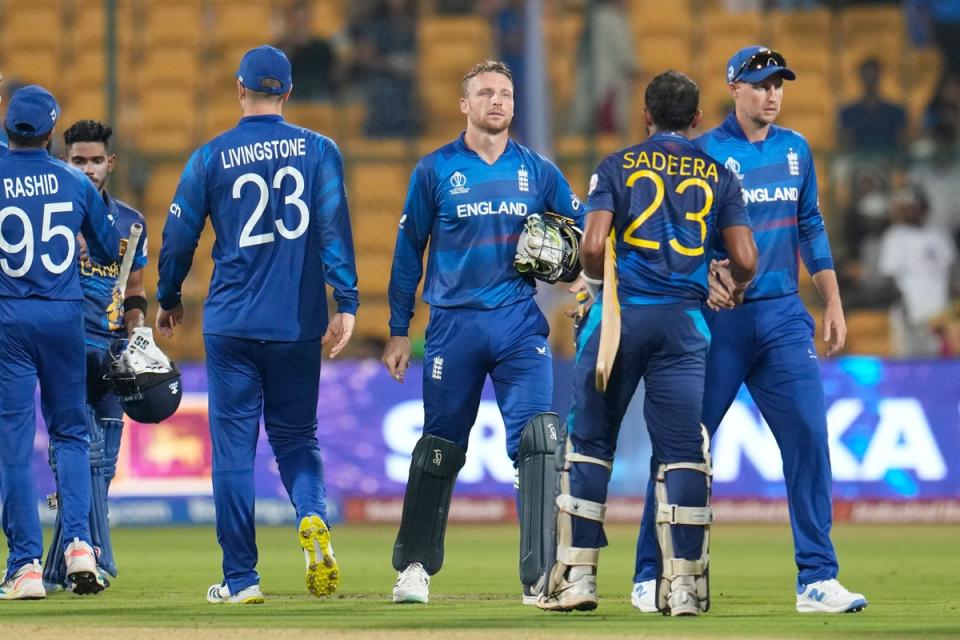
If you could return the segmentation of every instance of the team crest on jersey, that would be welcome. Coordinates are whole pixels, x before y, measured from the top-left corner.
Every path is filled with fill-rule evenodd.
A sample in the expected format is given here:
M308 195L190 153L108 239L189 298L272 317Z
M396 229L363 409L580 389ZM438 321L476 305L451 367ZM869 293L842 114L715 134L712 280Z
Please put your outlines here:
M786 156L787 159L789 172L791 176L799 176L800 174L799 158L797 153L790 147Z
M523 192L528 192L529 190L528 172L522 165L517 172L518 187L518 191Z
M725 167L736 175L738 179L743 180L744 176L741 172L741 165L736 159L732 157L728 157L724 164Z
M575 194L571 193L571 204L573 211L577 211L581 208L582 204L579 198Z
M440 356L435 356L433 360L431 375L432 378L439 381L442 380L443 370L444 358Z
M467 179L463 172L457 171L450 177L450 183L453 188L448 192L452 195L461 195L469 192L469 188L466 187Z

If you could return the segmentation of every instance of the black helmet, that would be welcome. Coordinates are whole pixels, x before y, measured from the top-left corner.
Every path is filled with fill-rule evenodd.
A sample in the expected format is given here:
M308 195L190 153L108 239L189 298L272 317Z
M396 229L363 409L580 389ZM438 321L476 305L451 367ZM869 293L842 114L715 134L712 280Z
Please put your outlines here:
M179 406L182 396L181 374L176 364L168 359L153 342L151 329L138 328L131 340L116 340L111 345L104 363L103 378L111 383L114 392L120 397L124 412L132 419L142 423L158 423L172 416Z

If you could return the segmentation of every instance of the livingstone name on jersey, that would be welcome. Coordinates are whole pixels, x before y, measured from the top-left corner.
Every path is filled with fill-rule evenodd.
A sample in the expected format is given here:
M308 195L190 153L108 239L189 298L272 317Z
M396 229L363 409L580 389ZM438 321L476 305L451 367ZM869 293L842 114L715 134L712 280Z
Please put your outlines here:
M227 149L221 152L222 168L228 169L260 161L301 156L306 156L306 142L304 137L294 139L283 139L258 142Z
M766 188L743 189L743 196L745 204L784 201L799 201L799 191L797 187L778 187L773 190Z
M717 165L702 158L687 156L680 157L658 151L648 152L644 151L636 152L631 151L623 154L623 160L622 169L647 169L673 176L690 177L697 177L718 182Z
M14 198L31 197L43 195L48 195L57 193L59 189L59 183L55 174L42 174L42 175L18 177L14 178L3 178L3 184L5 197L9 199Z
M528 211L527 203L501 201L496 207L492 201L483 201L479 202L462 204L457 205L457 218L464 218L473 216L496 215L505 215L526 216Z

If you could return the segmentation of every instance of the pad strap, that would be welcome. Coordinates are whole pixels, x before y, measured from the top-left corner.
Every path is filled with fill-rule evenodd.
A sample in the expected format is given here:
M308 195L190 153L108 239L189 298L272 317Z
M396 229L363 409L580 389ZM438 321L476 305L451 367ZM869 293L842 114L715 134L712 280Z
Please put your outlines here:
M672 578L680 576L702 576L708 564L703 559L691 560L679 558L669 558L664 561L663 573L665 577Z
M597 566L600 550L596 548L581 548L563 545L559 545L557 551L557 561L562 564L568 566L582 565Z
M612 461L608 461L597 458L574 452L568 451L565 455L566 462L565 469L570 470L570 464L574 462L595 464L604 467L609 470L612 470L613 465Z
M678 506L680 505L657 503L656 524L669 523L667 524L694 525L703 526L712 524L713 520L712 510L709 506L701 507Z
M574 497L568 494L562 494L557 496L556 503L560 510L574 516L592 520L603 523L606 509L606 505L604 504Z

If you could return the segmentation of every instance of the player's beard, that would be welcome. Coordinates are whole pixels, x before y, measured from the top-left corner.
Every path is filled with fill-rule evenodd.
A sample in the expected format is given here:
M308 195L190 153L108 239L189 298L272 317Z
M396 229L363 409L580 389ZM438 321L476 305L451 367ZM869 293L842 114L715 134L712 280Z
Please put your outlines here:
M493 122L485 116L481 118L473 120L473 124L475 128L488 135L496 135L508 130L513 118L511 115L505 115L501 123L496 123Z

